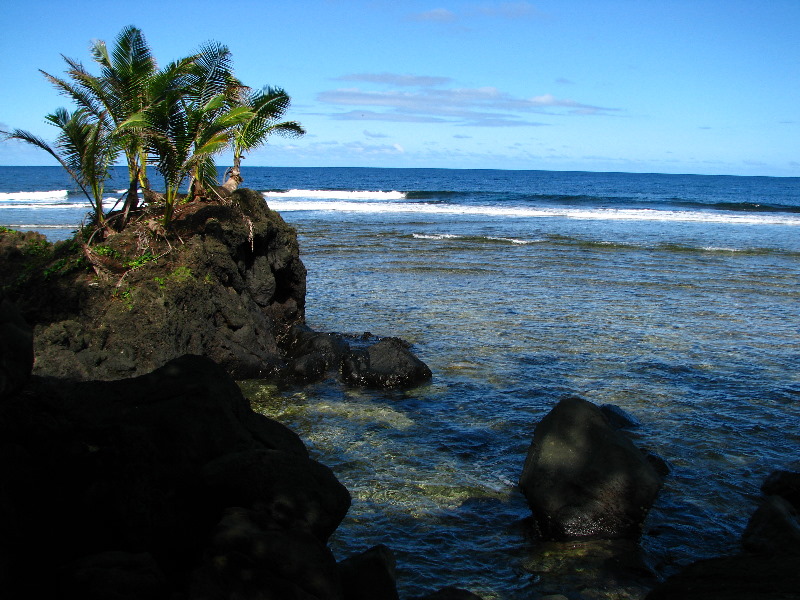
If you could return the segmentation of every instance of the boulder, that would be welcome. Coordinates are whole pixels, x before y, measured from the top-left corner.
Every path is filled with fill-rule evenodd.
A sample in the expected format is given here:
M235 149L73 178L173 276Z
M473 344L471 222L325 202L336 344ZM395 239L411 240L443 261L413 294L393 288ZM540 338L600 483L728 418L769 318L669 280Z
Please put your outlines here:
M306 457L277 450L253 449L246 451L226 454L204 466L202 476L207 499L222 508L232 506L249 508L269 516L273 522L287 529L307 532L325 543L349 510L351 499L349 492L338 481L329 468Z
M784 600L797 599L800 588L800 556L737 555L707 559L695 562L673 575L657 586L646 596L646 600Z
M249 538L250 558L260 560L265 574L258 581L267 586L259 598L339 598L337 568L324 541L341 521L349 505L349 495L329 469L310 459L302 440L286 427L252 411L236 384L221 367L207 358L189 355L174 360L150 374L126 380L91 382L67 382L33 377L24 391L0 404L0 587L10 597L62 597L61 590L75 590L79 597L159 598L188 597L184 585L204 558L221 556L231 564L239 558L240 540L230 532L249 523L258 531ZM107 590L134 578L140 583L118 597ZM231 586L243 585L206 569L213 583L222 580ZM248 575L242 559L237 574ZM334 590L315 596L317 589ZM327 573L317 585L317 573ZM285 590L300 589L294 596Z
M560 401L536 427L520 480L520 485L534 516L540 536L544 539L563 541L587 539L637 539L641 533L643 522L662 484L662 479L640 451L622 432L614 429L597 406L579 397L570 397Z
M111 551L100 554L83 557L67 565L61 569L62 576L61 597L86 600L168 600L166 579L152 556L146 553L135 554L126 552Z
M800 511L800 472L780 470L770 474L761 486L761 491L766 495L773 495L780 496L792 504L797 511Z
M297 382L311 382L323 379L328 375L340 376L343 361L350 351L350 345L342 336L332 333L322 333L314 331L306 325L297 325L292 328L287 357L289 377Z
M781 554L800 554L800 516L794 506L785 499L779 496L770 496L765 499L751 517L742 536L742 545L745 550L753 553L770 555Z
M409 388L429 380L432 376L430 369L409 350L409 344L397 338L385 338L363 349L358 349L353 351L345 358L342 369L342 377L345 382L365 387L384 388Z
M225 511L211 538L203 563L191 576L188 597L196 600L343 600L336 563L329 549L312 535L284 529L262 513L238 507L231 507Z
M378 545L359 554L350 557L338 563L343 595L346 600L400 600L396 588L395 559L393 554L389 548L383 545Z
M26 322L15 305L10 301L0 288L0 400L17 393L22 389L30 376L33 366L34 359L33 350L33 330Z

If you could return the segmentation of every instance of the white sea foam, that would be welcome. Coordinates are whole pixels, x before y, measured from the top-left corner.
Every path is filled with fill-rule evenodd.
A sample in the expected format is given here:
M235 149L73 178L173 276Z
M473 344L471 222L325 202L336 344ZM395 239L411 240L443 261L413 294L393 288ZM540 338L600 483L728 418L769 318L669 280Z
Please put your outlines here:
M71 202L67 203L37 202L26 202L24 203L11 203L2 205L2 210L18 209L37 210L35 211L48 210L63 210L84 209L91 208L91 204L87 202L75 203Z
M320 211L374 213L408 213L475 216L540 218L557 217L581 220L615 220L677 222L722 223L752 225L779 225L800 226L800 216L793 215L760 213L756 214L701 211L685 211L642 209L575 208L563 207L513 207L391 202L356 202L339 199L317 200L298 195L296 200L286 196L276 196L265 194L271 208L280 212L303 211ZM349 192L359 194L363 192Z
M292 198L315 199L344 200L356 201L367 200L381 200L385 201L398 200L402 200L406 198L406 193L397 191L360 191L338 190L309 190L293 189L288 191L278 192L264 192L265 197L269 200L274 199Z
M27 191L8 193L0 193L0 201L41 201L64 200L68 197L68 190L53 190L51 191Z

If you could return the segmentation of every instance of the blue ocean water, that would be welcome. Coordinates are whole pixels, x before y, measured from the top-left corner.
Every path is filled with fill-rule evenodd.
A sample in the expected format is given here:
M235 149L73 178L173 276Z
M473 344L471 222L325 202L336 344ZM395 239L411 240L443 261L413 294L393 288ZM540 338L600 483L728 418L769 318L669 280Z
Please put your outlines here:
M332 467L355 499L349 515L331 541L338 559L382 542L396 552L401 593L409 597L450 584L468 588L488 599L532 598L549 584L547 574L532 575L520 567L533 548L519 523L530 513L515 486L535 425L562 396L576 393L598 404L613 403L634 414L643 425L633 432L636 442L665 458L673 469L649 518L642 544L663 574L694 559L734 551L766 475L774 469L800 469L800 319L800 178L434 169L248 168L244 185L263 192L267 203L297 229L308 274L307 320L316 330L400 336L410 341L435 374L432 383L404 393L346 389L331 381L296 389L280 389L257 381L241 384L259 408L300 432L315 457ZM54 240L70 235L88 209L59 168L1 168L0 173L0 225L38 228ZM109 187L112 192L126 188L123 169Z

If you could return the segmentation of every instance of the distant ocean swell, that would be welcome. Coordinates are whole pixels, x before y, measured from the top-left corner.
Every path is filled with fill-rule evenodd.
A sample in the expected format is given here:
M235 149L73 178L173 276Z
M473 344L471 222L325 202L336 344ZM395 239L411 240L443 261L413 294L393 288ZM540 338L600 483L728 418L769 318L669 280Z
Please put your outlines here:
M280 212L305 211L330 211L372 213L419 213L428 214L503 217L557 217L587 220L616 220L686 222L800 226L800 216L777 213L744 214L740 212L732 214L713 210L677 210L646 208L576 208L565 206L509 206L416 202L402 202L408 197L402 192L382 192L306 190L290 190L263 193L270 207Z

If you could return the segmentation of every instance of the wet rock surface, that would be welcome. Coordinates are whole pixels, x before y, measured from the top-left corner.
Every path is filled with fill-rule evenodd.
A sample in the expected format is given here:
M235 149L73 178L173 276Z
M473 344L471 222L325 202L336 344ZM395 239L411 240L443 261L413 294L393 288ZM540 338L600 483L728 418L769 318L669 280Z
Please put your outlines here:
M645 518L662 484L662 478L625 434L611 426L607 418L597 406L581 398L571 397L560 401L536 427L520 480L520 486L531 508L541 539L558 541L601 539L638 539Z

